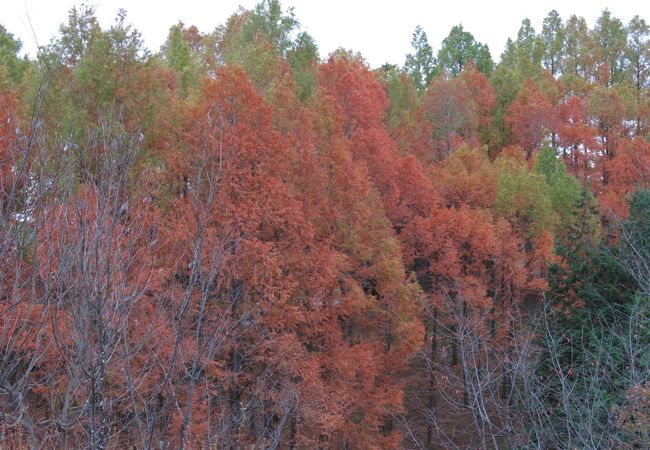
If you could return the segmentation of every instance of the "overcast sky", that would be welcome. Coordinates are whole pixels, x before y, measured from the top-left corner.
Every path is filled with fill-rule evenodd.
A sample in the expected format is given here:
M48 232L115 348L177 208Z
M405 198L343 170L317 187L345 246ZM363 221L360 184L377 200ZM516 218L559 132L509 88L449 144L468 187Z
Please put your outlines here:
M607 8L626 24L636 14L650 21L650 0L565 0L561 1L489 0L428 1L424 0L371 1L339 0L283 0L283 6L294 6L296 16L303 28L315 38L323 57L339 47L361 52L372 67L376 67L386 62L402 64L405 56L410 50L411 35L416 25L421 25L426 32L435 51L452 26L460 23L480 41L488 44L494 59L498 60L508 37L515 37L522 19L528 17L537 31L541 29L542 20L550 10L556 9L565 20L572 14L583 15L591 28L602 10ZM149 49L156 52L166 37L169 27L180 20L187 24L193 24L206 33L224 22L240 5L248 9L256 4L258 0L90 0L85 3L95 6L102 27L111 24L119 8L126 8L128 21L140 31ZM26 52L33 55L37 42L42 45L58 32L58 25L66 20L68 9L82 2L72 0L0 0L0 23L22 41Z

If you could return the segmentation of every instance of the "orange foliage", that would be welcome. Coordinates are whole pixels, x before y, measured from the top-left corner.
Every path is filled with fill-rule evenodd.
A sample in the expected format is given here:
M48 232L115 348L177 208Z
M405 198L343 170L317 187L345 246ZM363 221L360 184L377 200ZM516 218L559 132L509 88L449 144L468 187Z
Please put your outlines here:
M609 176L609 181L599 199L602 208L607 214L625 218L627 214L628 204L627 206L628 195L637 190L650 189L650 144L642 138L622 141L617 148L616 153L611 160L605 162L605 168Z
M525 83L514 102L509 106L506 118L506 123L510 127L514 142L525 149L527 161L531 159L534 152L540 149L543 143L551 131L555 131L557 124L556 112L553 104L549 99L539 88L535 82L529 79Z

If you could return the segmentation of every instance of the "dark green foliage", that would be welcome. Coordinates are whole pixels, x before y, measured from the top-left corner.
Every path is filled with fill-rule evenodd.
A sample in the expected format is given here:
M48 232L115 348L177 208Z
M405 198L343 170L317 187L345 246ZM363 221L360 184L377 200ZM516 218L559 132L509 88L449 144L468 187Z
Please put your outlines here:
M318 49L316 44L312 37L306 32L300 32L296 38L292 46L287 55L287 61L291 67L296 81L298 96L301 100L305 100L311 95L316 83L317 75Z
M426 33L420 26L417 26L413 34L411 45L413 49L413 53L407 54L404 69L412 78L418 90L421 92L427 87L436 73L436 60L433 54L433 50L428 41Z
M530 172L525 165L517 165L506 159L499 161L497 165L498 175L498 189L495 204L495 210L501 215L507 219L528 238L538 237L544 230L552 233L557 223L557 216L553 208L549 187L544 176L538 173Z
M183 37L182 24L178 24L171 27L167 41L164 49L163 56L167 66L173 69L177 72L180 82L183 96L187 96L189 86L194 77L193 65L193 61L188 44Z
M550 312L546 318L545 352L537 375L546 382L544 393L552 424L559 436L574 446L584 446L586 441L598 442L609 447L617 435L612 422L613 407L623 402L629 388L647 381L650 364L650 327L647 322L650 298L643 284L649 280L642 270L650 255L650 192L641 192L634 195L631 204L630 219L619 224L616 232L620 236L616 241L594 240L595 229L593 223L596 212L589 194L583 193L576 209L576 220L568 225L567 238L558 244L557 253L562 259L561 263L550 268L548 297Z
M414 115L419 102L419 93L413 79L404 71L395 66L385 65L376 72L386 91L389 103L385 115L385 122L391 134L397 138L401 134L407 131L408 127L412 125L412 116Z
M299 24L291 7L285 13L280 3L278 0L263 0L254 8L245 24L242 28L242 35L244 40L248 42L254 41L258 36L262 36L275 45L282 57L286 56L289 51L294 47L293 34L299 28Z
M565 42L565 32L562 20L557 11L552 10L543 21L543 26L541 36L543 47L543 52L542 61L545 68L554 76L560 71L560 64Z
M562 71L565 76L582 77L586 77L590 67L591 37L590 39L588 26L584 18L572 15L567 22L565 28L565 36L562 61Z
M19 58L18 54L22 46L20 40L14 38L13 34L9 32L0 24L0 82L4 77L8 78L13 85L19 84L21 78L29 63L26 58Z
M437 57L438 61L439 69L443 72L453 77L458 76L465 65L470 61L474 61L478 69L484 74L489 76L492 72L494 65L488 46L476 41L473 35L463 29L462 25L453 26L448 36L443 41Z
M620 19L612 16L610 11L605 9L597 21L596 26L592 33L593 40L596 46L597 54L600 61L602 71L608 72L608 84L614 84L623 81L624 71L626 63L625 58L625 53L627 42L627 31Z
M549 194L552 207L555 212L561 218L561 222L566 223L572 220L575 213L575 207L580 198L582 188L578 180L572 175L566 173L566 165L562 160L558 159L554 151L551 147L545 146L537 156L534 172L544 175L549 188Z
M297 95L304 100L310 96L316 81L316 65L318 61L318 49L313 39L308 33L300 31L300 25L291 7L284 11L278 0L263 0L251 11L243 11L230 17L226 25L216 30L216 37L222 62L241 66L262 92L268 93L273 81L282 74L281 60L284 59L290 65L296 81Z
M542 38L537 35L529 19L524 19L518 32L517 39L513 41L509 39L506 44L506 48L501 58L501 64L514 68L524 78L534 78L541 70L541 64L544 51L544 44Z

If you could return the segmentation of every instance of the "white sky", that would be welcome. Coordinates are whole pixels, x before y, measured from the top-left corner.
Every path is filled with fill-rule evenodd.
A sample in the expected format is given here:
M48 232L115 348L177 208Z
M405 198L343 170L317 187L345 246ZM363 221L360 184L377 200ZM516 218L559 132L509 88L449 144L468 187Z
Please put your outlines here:
M445 1L407 0L392 1L382 0L327 0L283 0L283 6L293 6L303 29L313 36L323 57L339 47L360 51L373 68L389 61L401 65L410 49L411 34L419 23L427 33L435 52L452 26L460 23L480 41L488 44L494 59L498 60L508 37L515 37L523 18L529 17L537 32L541 30L542 20L550 10L556 9L565 21L571 14L583 15L591 28L604 8L609 8L612 14L626 23L637 14L650 22L650 0L554 0L550 1L458 0ZM193 24L206 33L223 22L241 5L249 10L258 0L87 0L88 4L96 6L97 14L102 26L110 26L120 6L128 11L127 20L141 32L148 48L155 52L165 40L169 27L180 20L189 25ZM40 45L45 44L57 33L59 24L66 20L68 11L79 0L0 0L0 22L23 42L25 52L34 55L37 40Z

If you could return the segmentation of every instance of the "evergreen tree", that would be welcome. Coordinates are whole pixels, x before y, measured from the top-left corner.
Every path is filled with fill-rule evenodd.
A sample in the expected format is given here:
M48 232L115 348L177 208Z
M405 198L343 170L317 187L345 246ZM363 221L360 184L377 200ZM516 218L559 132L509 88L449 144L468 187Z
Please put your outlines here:
M13 34L7 31L6 28L0 25L0 79L7 77L13 85L18 84L22 78L22 76L29 63L26 57L22 59L17 55L23 46L19 39L14 38Z
M546 69L550 71L554 77L560 72L560 63L565 42L565 34L564 25L558 11L552 10L543 21L541 37L544 49L542 59L543 64Z
M489 76L493 72L494 64L487 45L477 42L472 34L464 30L462 25L457 25L452 28L448 36L443 40L441 49L439 50L437 58L440 71L447 74L452 77L458 76L461 72L463 68L469 61L473 61L481 72Z
M428 41L426 33L420 26L417 26L413 34L411 45L414 51L413 53L407 55L404 67L405 71L412 77L418 90L421 92L429 85L436 72L436 60L433 54L433 50Z
M576 220L568 224L567 239L558 243L557 252L563 263L551 267L549 275L548 305L544 343L546 350L537 373L545 382L543 390L552 423L561 441L577 447L606 446L623 442L612 421L613 405L623 403L628 389L646 381L650 375L650 328L647 321L650 298L645 291L641 280L647 280L636 264L639 254L646 265L650 247L647 237L650 214L650 195L646 192L636 193L632 198L629 219L620 223L618 228L621 238L613 242L596 239L596 209L590 194L584 192L575 208Z

